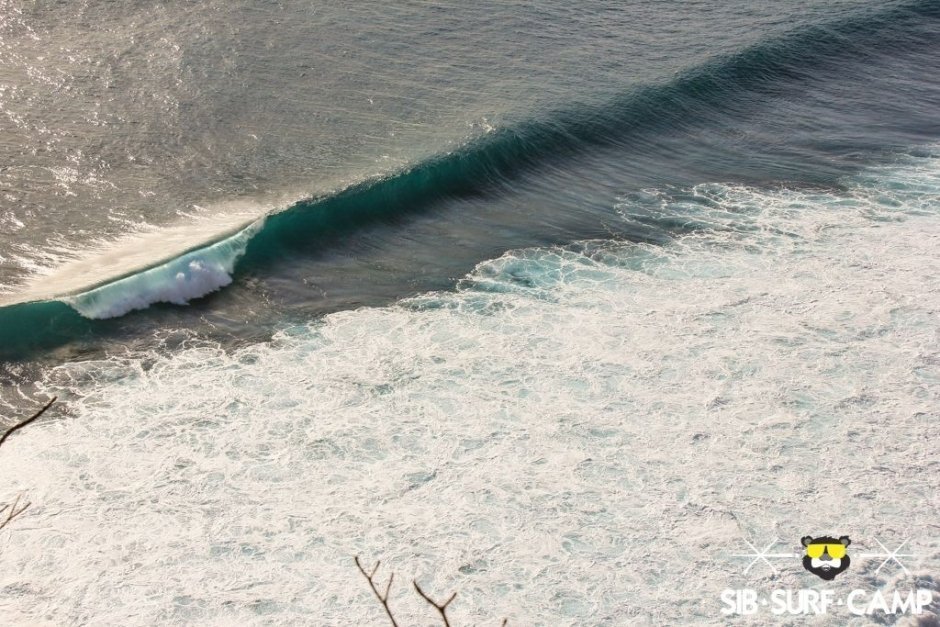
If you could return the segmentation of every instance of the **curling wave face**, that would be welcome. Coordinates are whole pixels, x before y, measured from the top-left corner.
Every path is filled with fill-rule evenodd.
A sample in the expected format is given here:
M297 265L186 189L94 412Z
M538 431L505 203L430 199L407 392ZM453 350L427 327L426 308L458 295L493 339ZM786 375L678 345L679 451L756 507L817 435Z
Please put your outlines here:
M164 264L150 268L77 295L59 297L83 316L94 319L103 319L121 316L133 310L144 309L155 303L169 303L181 305L219 289L231 283L235 264L244 253L249 240L263 227L264 219L260 219L231 237L192 252L184 254Z
M937 37L934 26L940 10L935 2L913 2L851 16L830 24L806 27L686 71L667 83L629 90L619 97L600 104L547 112L540 117L493 130L446 154L431 157L395 173L375 177L330 194L296 202L283 211L229 214L214 227L182 225L176 229L187 234L178 257L168 260L164 240L173 238L171 230L154 234L150 242L125 243L47 276L6 298L4 306L59 299L89 318L113 317L160 302L182 304L230 284L237 263L252 268L319 245L330 238L467 199L515 194L514 186L527 187L530 178L551 175L545 193L586 184L582 161L618 160L622 171L611 180L589 182L595 187L628 187L663 182L662 171L694 171L710 180L788 179L798 172L804 183L826 184L844 173L862 147L857 139L850 150L779 146L770 160L763 141L727 146L728 129L745 138L768 120L777 96L786 92L787 100L815 84L818 90L807 98L806 111L790 110L792 121L777 130L783 136L819 114L817 101L829 91L842 94L838 77L845 74L844 65L863 57L869 67L849 80L869 80L868 90L874 93L885 57L902 64L931 57ZM905 111L881 110L885 105L876 93L844 106L884 117L878 149L909 136L913 126L922 134L940 133L934 116L919 105L938 89L934 86L903 106ZM657 224L660 234L635 232L633 237L669 237L669 220ZM755 103L770 110L752 120ZM831 138L846 130L835 126L826 130ZM675 174L669 184L683 183L682 174ZM849 117L838 123L852 127L856 122ZM233 225L240 222L244 230L233 235ZM727 162L729 149L734 148L735 158ZM592 221L604 218L601 210Z

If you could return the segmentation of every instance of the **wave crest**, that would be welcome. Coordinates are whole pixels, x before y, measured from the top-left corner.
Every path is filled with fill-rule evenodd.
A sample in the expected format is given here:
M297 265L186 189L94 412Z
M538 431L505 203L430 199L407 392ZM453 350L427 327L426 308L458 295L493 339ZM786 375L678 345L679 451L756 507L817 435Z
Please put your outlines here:
M132 311L146 308L155 303L187 304L189 300L203 296L230 284L236 263L245 252L248 242L263 226L264 220L260 220L247 228L226 239L204 248L183 255L164 264L121 279L84 293L59 299L87 318L102 319L117 317Z

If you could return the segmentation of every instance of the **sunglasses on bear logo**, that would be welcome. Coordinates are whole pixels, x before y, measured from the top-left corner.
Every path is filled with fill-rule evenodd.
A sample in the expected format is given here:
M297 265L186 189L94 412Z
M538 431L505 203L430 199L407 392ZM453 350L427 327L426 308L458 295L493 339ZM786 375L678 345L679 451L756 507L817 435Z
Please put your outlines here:
M806 546L806 554L812 558L820 558L825 551L831 557L835 559L840 559L844 557L846 553L846 546L840 543L832 544L810 544Z

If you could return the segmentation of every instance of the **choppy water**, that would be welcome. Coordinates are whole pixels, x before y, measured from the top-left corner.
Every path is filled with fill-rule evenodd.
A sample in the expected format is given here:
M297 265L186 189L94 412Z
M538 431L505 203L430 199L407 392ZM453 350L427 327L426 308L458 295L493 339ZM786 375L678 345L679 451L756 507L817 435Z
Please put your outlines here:
M555 625L721 623L719 591L739 585L812 586L798 570L741 576L740 539L787 538L839 526L858 538L917 539L915 574L928 584L936 571L937 468L940 271L940 3L899 3L649 4L433 5L335 9L304 3L138 7L5 4L0 19L0 156L0 279L6 290L0 316L2 407L13 414L47 393L63 398L54 415L15 436L0 454L7 496L26 491L34 505L3 537L0 603L15 623L175 624L381 624L382 615L350 558L384 559L401 577L392 601L406 623L433 620L403 583L415 575L436 590L459 590L456 622ZM860 561L843 585L890 589L907 581Z

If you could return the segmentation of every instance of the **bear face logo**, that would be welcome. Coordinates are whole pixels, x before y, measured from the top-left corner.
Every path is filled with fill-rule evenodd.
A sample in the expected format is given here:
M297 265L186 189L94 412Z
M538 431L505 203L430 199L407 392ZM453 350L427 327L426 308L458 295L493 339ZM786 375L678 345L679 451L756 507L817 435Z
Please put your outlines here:
M828 536L816 537L806 536L800 541L806 550L802 563L806 570L825 580L831 580L850 567L850 558L845 549L852 543L848 536L842 536L838 539Z

